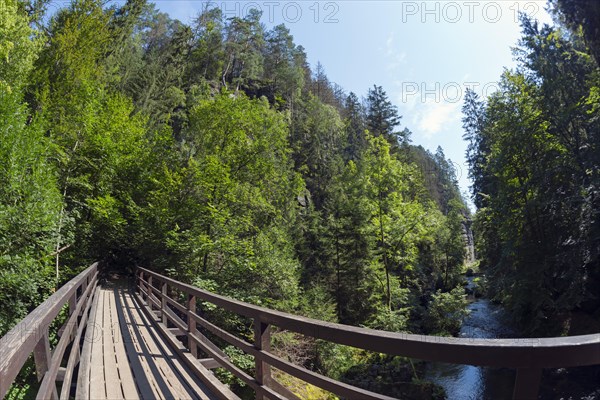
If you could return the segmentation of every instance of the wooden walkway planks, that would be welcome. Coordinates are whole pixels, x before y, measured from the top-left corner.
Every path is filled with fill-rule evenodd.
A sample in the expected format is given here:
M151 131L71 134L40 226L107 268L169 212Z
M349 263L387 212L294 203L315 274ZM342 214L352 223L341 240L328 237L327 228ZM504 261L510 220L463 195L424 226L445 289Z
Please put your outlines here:
M127 288L116 286L112 288L99 288L92 306L89 323L82 352L76 398L97 400L106 399L188 399L211 400L216 398L198 376L194 374L162 337Z

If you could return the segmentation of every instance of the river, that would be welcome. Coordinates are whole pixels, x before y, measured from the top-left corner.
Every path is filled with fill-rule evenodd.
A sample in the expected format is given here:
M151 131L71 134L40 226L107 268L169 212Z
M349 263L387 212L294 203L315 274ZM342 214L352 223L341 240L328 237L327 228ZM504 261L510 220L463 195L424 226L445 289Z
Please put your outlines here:
M486 368L464 365L458 365L442 363L428 363L425 379L432 381L441 386L445 389L448 400L462 400L511 399L515 376L515 371L507 369ZM507 313L498 305L492 303L487 299L474 297L468 307L471 312L463 323L460 332L460 337L471 338L499 338L514 337L514 331L511 326ZM466 288L472 290L474 286L473 280L475 276L467 277L468 283Z

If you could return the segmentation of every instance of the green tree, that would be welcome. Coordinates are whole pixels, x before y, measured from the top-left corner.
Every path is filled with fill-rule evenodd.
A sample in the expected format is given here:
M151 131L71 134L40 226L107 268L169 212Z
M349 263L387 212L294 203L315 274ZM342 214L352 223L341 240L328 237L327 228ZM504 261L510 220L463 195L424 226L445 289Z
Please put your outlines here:
M580 36L576 34L566 35L559 29L544 26L540 29L537 24L523 17L523 36L515 53L520 61L516 72L508 71L503 74L499 91L490 97L485 108L473 98L465 106L467 113L465 124L471 139L473 153L469 157L475 177L476 203L481 207L476 217L485 265L491 274L490 289L510 307L529 329L548 332L570 318L569 313L584 303L592 304L589 282L596 281L597 246L597 213L590 211L596 208L595 197L590 195L598 186L597 164L598 144L597 65L590 57Z
M385 278L384 290L385 294L385 303L388 310L393 310L392 285L392 272L400 278L400 284L406 284L405 280L412 269L418 253L417 243L420 236L424 233L427 217L426 205L411 197L411 186L418 185L411 166L402 163L390 153L390 145L382 136L376 137L370 136L369 141L369 147L363 161L363 178L365 182L365 193L370 202L371 221L376 228L377 245L376 249L377 259L383 270Z
M147 8L142 16L139 37L134 47L141 58L134 60L138 68L134 68L124 92L134 100L137 111L147 116L152 127L156 129L163 124L168 124L174 129L175 134L179 134L185 122L186 88L185 79L189 63L189 55L192 39L192 30L177 20L172 20L167 14L161 13L153 8Z
M342 163L341 157L345 141L343 126L339 113L332 106L325 104L309 93L298 105L292 124L290 141L294 151L293 155L296 169L302 173L312 200L317 210L321 210L327 195L328 187L332 179L340 170Z
M367 127L372 134L376 136L383 136L394 147L400 144L407 142L409 138L406 131L398 132L395 130L400 124L401 117L398 113L397 107L392 104L388 98L386 93L381 86L374 85L372 89L369 89L367 97L366 114Z
M600 25L598 22L600 19L600 6L595 2L571 0L550 0L549 3L554 15L563 20L570 29L576 32L581 27L584 37L590 49L590 52L594 57L596 61L600 66Z
M103 10L99 1L81 0L58 12L51 22L51 36L36 66L35 86L32 90L37 107L48 124L48 136L54 144L54 157L60 178L59 184L66 203L59 220L57 248L70 241L78 244L66 254L66 277L71 269L96 260L124 263L130 262L129 250L120 244L127 243L127 222L136 208L137 195L135 191L139 187L128 182L140 183L148 148L145 139L145 119L141 116L132 117L133 107L130 100L121 95L110 93L104 57L113 45L110 21L112 12Z
M456 285L455 279L460 272L465 259L466 249L466 244L463 238L464 210L464 205L456 199L452 199L449 204L449 210L444 219L444 223L437 228L435 234L436 246L439 252L439 258L438 263L442 272L444 289L449 290Z
M37 305L55 288L56 282L53 254L62 200L57 187L55 170L49 161L51 144L44 134L44 121L39 118L32 118L28 109L23 102L23 89L27 81L40 47L36 34L28 25L29 21L17 1L5 0L0 7L0 121L0 253L0 337L5 333L33 307Z
M428 309L428 313L426 317L428 329L432 334L442 336L448 336L457 335L460 330L461 325L464 319L468 316L469 312L466 308L468 303L464 291L461 287L457 287L448 292L438 291L433 295Z
M348 160L354 160L355 162L361 157L367 146L367 142L365 132L366 128L365 113L364 108L356 95L351 91L346 100L344 113L347 133L347 147L345 153L345 158Z
M275 96L281 96L288 102L292 111L294 100L299 96L304 83L304 75L302 66L297 64L298 50L293 41L293 37L290 33L289 29L282 24L274 27L271 31L267 32L264 60L265 64L264 73L264 78L272 84Z
M194 23L193 28L195 42L192 49L191 56L191 64L189 80L198 83L198 76L208 81L219 81L221 77L221 73L223 69L224 55L224 39L223 34L224 28L223 17L221 9L217 7L209 8L207 3L205 7Z
M212 99L203 100L191 110L189 126L185 133L187 161L176 184L177 193L164 192L162 196L183 198L175 214L174 223L167 234L167 244L171 252L182 252L179 266L183 271L215 281L221 291L257 302L275 298L282 299L296 288L296 268L286 228L295 216L291 202L301 190L302 182L292 170L287 143L287 124L283 115L271 109L266 99L251 100L242 94L234 96L224 93Z
M264 31L263 27L260 23L261 12L253 8L249 12L244 18L236 17L231 18L225 28L225 61L222 76L223 85L227 88L228 83L233 84L236 92L241 88L245 88L262 76L264 65L263 49L265 45Z
M374 256L375 238L374 227L371 223L371 213L369 207L369 201L365 193L364 181L356 164L351 160L344 168L342 172L333 179L329 196L324 207L324 212L326 216L323 226L322 238L328 250L326 259L331 260L332 268L329 269L333 275L333 291L336 300L338 320L342 323L357 325L365 324L376 310L375 305L372 301L372 294L378 290L376 278L372 270L372 261Z

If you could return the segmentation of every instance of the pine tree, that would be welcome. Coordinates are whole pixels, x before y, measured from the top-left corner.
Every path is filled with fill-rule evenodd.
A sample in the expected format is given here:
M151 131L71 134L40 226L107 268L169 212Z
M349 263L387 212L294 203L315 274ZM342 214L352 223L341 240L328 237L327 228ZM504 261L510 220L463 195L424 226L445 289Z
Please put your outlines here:
M356 161L360 158L367 146L366 134L365 133L366 126L364 109L357 96L352 91L346 98L344 112L346 127L348 144L346 148L346 159Z
M381 86L374 85L372 89L369 89L367 97L366 114L366 120L369 131L375 136L382 136L394 147L409 141L408 131L404 130L399 132L395 130L400 124L401 117L398 113L397 107L392 104L388 98L386 93Z

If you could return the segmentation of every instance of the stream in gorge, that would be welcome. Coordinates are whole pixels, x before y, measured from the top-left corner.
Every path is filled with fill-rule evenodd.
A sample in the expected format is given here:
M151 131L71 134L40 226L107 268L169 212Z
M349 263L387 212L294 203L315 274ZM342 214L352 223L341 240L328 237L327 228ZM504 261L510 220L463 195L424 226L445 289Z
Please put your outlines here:
M448 400L464 400L511 399L515 376L514 370L509 369L487 368L465 365L459 365L443 363L428 363L425 379L434 382L445 389ZM494 304L489 300L484 298L475 298L468 306L470 313L463 323L460 332L460 337L467 338L484 338L488 339L514 337L516 332L511 328L510 319L502 306ZM477 276L471 276L466 278L468 283L465 288L471 293L475 286L474 280Z

